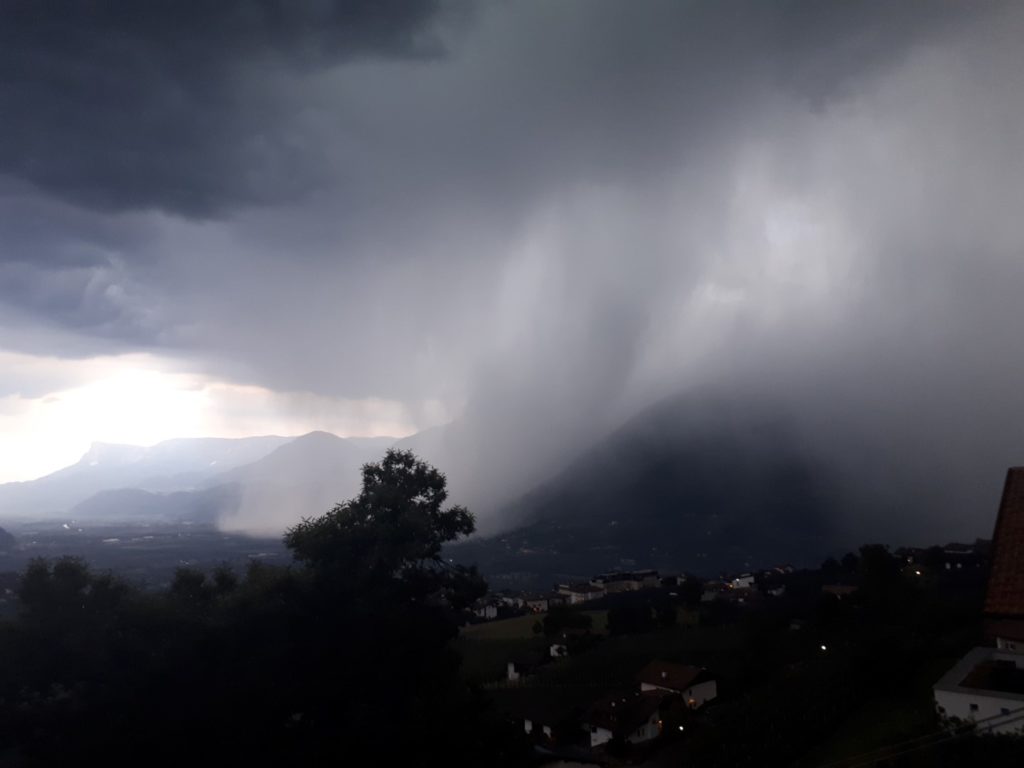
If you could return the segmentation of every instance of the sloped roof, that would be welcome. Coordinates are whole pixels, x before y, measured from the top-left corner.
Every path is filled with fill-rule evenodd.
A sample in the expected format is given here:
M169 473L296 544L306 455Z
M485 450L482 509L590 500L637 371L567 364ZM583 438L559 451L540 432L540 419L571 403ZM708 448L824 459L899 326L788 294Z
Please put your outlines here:
M662 661L653 661L641 670L637 677L638 682L676 691L682 691L697 683L705 671L701 668Z
M1013 467L1008 470L996 523L992 548L992 561L985 604L985 613L990 616L1013 617L1017 616L1024 617L1024 467Z
M588 724L600 727L615 733L627 733L645 724L660 708L664 695L650 692L643 693L635 691L628 693L607 696L594 703L585 715L585 720Z

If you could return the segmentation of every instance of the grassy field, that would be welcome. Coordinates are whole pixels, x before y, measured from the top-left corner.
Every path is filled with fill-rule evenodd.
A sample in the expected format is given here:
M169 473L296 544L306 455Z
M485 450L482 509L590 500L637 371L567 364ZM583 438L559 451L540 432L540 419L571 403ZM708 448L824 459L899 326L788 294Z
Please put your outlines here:
M696 627L684 626L642 634L603 638L595 647L579 655L547 666L534 679L530 685L543 686L589 685L618 686L629 683L641 667L657 658L695 664L708 664L728 674L740 637L735 627ZM533 633L532 626L538 617L529 616L466 627L453 645L463 656L463 676L480 684L504 679L508 660L539 650L543 653L549 641ZM605 611L592 611L595 632L606 633L607 616Z
M531 614L524 616L472 625L463 628L454 645L463 657L462 674L465 679L478 683L485 683L503 679L506 674L506 663L514 657L519 657L530 652L543 653L550 641L532 631L536 621L543 621L544 614ZM592 632L604 635L607 631L607 611L586 611L592 618Z
M461 633L463 637L481 640L498 640L527 639L535 637L533 628L537 621L542 622L546 614L540 613L471 625L463 628ZM607 634L607 611L601 610L583 611L591 617L593 622L591 631L596 634Z

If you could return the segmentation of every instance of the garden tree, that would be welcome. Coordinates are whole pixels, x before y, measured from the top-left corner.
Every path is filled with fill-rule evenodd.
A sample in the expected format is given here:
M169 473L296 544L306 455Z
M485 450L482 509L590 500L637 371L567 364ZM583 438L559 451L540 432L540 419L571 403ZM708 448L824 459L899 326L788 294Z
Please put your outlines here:
M348 758L355 743L387 752L391 760L419 754L427 741L439 754L486 762L502 759L486 741L505 742L496 721L483 721L479 702L458 680L459 657L450 647L457 634L460 611L487 591L476 569L453 564L442 557L442 546L474 531L473 515L462 506L448 506L445 476L407 451L389 450L381 461L363 467L360 494L320 517L304 520L288 531L285 540L306 574L315 621L292 667L297 679L312 679L315 685L298 693L295 707L303 715L296 729L303 741L323 744L312 759ZM347 739L339 741L336 736L339 717L346 722Z
M449 647L458 630L458 613L487 590L476 569L453 565L442 557L443 545L475 530L473 516L462 506L448 506L445 476L407 451L391 449L380 462L364 465L362 489L356 498L338 505L319 518L307 519L288 531L284 540L309 575L310 597L317 606L308 644L292 666L300 675L316 681L296 703L303 715L299 730L319 738L336 730L337 717L344 715L359 740L412 754L426 741L462 752L467 720L477 723L476 706L457 683L458 658ZM332 756L331 748L316 754L316 758ZM344 757L352 742L336 751Z
M855 553L849 552L842 557L841 562L842 569L848 574L854 575L859 571L860 565L860 559Z
M425 743L444 755L466 755L466 759L487 762L492 750L484 741L492 737L501 748L494 727L481 719L481 706L458 681L458 658L449 647L458 630L457 613L487 590L476 570L452 565L442 558L442 546L474 530L473 516L463 507L448 506L445 476L407 451L389 450L380 462L364 465L361 493L317 518L308 519L288 531L284 540L301 566L292 582L273 586L296 592L283 601L288 618L275 621L275 638L270 644L252 639L261 633L247 633L240 639L246 655L254 651L281 675L256 688L254 700L261 700L277 719L267 722L269 729L289 721L285 754L291 758L300 755L313 764L365 754L382 763L400 762L407 756L421 755Z
M676 626L678 619L678 615L676 607L670 599L668 595L661 593L652 598L652 602L657 623L660 628L670 628Z
M336 589L363 594L367 591L383 589L406 600L442 599L453 608L462 609L486 592L486 586L474 568L450 565L442 556L442 546L474 531L474 516L464 506L443 507L447 499L446 476L410 452L391 448L380 463L369 463L362 468L363 482L359 496L336 506L322 517L306 519L286 533L285 542L297 560L311 569L320 583Z
M682 583L678 585L678 591L681 602L688 608L694 608L699 606L703 592L703 584L699 579L692 577L687 577Z
M823 561L820 567L821 578L827 583L835 582L841 577L843 570L841 565L835 558L830 556Z
M638 594L622 593L611 600L608 612L607 626L609 634L616 635L640 633L652 630L658 625L652 610L652 606L646 595Z

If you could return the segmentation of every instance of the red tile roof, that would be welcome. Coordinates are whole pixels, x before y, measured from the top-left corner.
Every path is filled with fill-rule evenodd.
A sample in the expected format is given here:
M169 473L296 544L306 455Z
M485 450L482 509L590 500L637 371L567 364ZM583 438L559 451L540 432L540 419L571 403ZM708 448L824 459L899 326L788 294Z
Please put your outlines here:
M985 604L985 613L990 616L1007 617L1024 617L1024 467L1013 467L1008 470L995 528L992 550L992 562Z
M654 661L647 665L638 675L637 679L639 683L644 683L661 688L677 691L683 691L697 683L704 670L697 667L661 661Z

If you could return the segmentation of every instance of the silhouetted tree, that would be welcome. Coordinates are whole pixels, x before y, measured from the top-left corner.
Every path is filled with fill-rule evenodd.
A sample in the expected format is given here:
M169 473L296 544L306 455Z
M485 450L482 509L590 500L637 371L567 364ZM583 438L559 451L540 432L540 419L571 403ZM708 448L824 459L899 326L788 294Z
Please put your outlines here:
M253 564L241 580L226 566L209 573L179 568L167 592L147 594L107 574L94 574L80 559L32 560L19 582L19 621L0 625L0 762L9 757L28 764L178 765L190 762L233 764L413 764L427 747L448 765L514 764L524 743L457 674L460 661L450 642L458 632L458 612L487 589L476 570L445 562L440 547L473 530L473 516L461 506L446 507L445 476L408 452L391 450L380 462L364 465L361 494L317 518L304 520L285 535L298 563L287 567Z
M630 634L646 632L654 629L657 625L651 604L646 597L641 595L625 593L617 596L610 606L608 613L608 632L612 635Z

